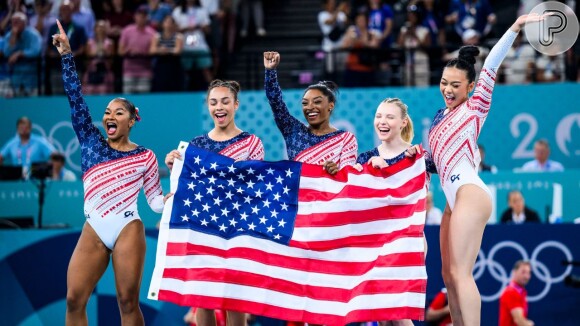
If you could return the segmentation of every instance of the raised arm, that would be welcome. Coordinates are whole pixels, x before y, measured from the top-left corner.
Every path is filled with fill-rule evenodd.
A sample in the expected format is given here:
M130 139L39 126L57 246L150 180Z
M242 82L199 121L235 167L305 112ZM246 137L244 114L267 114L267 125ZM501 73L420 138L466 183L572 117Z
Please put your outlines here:
M265 91L277 125L284 137L288 136L292 131L295 125L302 123L300 121L291 115L286 104L283 100L282 91L278 82L276 69L280 61L280 55L276 52L264 52L265 80Z
M87 105L83 97L81 84L77 74L74 60L68 38L60 22L57 19L59 33L52 36L53 44L56 48L61 56L62 73L64 86L69 102L71 110L71 117L73 128L81 144L85 143L90 137L103 137L94 125Z

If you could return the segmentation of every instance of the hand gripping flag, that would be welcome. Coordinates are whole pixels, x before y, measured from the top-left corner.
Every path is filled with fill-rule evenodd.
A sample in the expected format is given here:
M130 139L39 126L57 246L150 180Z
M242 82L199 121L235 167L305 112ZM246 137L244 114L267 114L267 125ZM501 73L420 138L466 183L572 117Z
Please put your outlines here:
M156 264L149 291L149 298L187 306L240 311L287 320L330 325L344 325L351 322L402 319L422 320L424 316L426 281L423 234L425 215L426 180L425 163L421 153L380 171L366 165L362 173L349 166L332 177L320 166L288 161L273 162L257 161L237 161L190 145L182 145L184 161L176 160L171 176L171 190L175 195L167 201L160 226Z

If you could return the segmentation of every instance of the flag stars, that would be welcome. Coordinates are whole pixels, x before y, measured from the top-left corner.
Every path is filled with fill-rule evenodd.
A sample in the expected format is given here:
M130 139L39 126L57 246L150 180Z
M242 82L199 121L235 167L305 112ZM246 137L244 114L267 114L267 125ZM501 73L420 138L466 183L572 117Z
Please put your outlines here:
M290 190L287 186L284 186L283 191L284 194L288 194Z
M228 184L228 186L233 187L235 183L235 179L234 181L233 178L229 178L231 179L227 180Z
M236 192L241 194L241 193L245 192L244 191L242 187L239 187L236 191Z
M202 226L207 226L208 225L208 221L205 219L204 218L201 222Z
M266 186L266 190L272 191L271 190L273 189L273 185L269 182L264 186Z
M182 217L181 215L182 221L189 221L189 220L188 216L184 214Z
M200 174L202 175L206 175L207 169L206 171L205 167L202 166L200 169Z
M249 169L248 167L247 173L250 174L254 174L255 170L254 170L250 167Z
M250 196L246 196L244 199L244 203L250 204L252 198Z
M209 183L211 184L215 184L215 182L217 179L215 177L211 176L208 178Z
M252 213L257 214L258 214L259 210L258 206L257 205L251 208L252 209Z
M256 225L253 224L253 222L248 225L249 230L254 230L256 226Z
M234 202L233 204L232 202L233 208L233 209L238 210L239 210L240 206L241 206L238 202Z
M210 164L210 169L217 170L217 164L218 163L214 162Z
M186 206L190 207L191 201L189 201L188 197L185 201L184 199L184 206Z
M251 181L249 181L246 183L248 188L252 188L252 190L255 183L250 180Z
M230 173L234 173L236 169L233 164L228 167L228 170Z
M188 185L188 189L193 190L195 186L193 182L190 182Z
M278 224L280 227L284 227L286 223L284 220L280 220L279 222L278 220Z
M267 171L267 174L272 174L273 176L274 170L271 168L269 168L265 171Z
M278 212L276 210L272 210L274 211L271 211L271 216L275 218L277 218Z
M269 233L273 232L274 228L275 227L270 226L268 227L267 228L267 232Z
M282 203L281 206L281 210L288 211L288 207L289 207L286 203Z
M248 215L244 212L243 211L241 215L240 213L240 219L246 221L247 221L247 219Z
M199 176L198 177L197 172L192 172L191 175L192 178L197 179Z
M282 237L278 234L276 234L274 237L275 240L278 240Z
M225 173L222 171L221 170L218 174L220 175L218 176L222 178L225 177Z
M228 208L222 208L224 209L221 209L222 216L226 216L227 217L230 212L230 211L226 209Z
M279 177L276 177L276 182L282 184L283 182L283 178L281 176L277 176Z
M213 195L214 190L212 186L208 187L206 190L207 192L205 193L212 195Z
M219 226L219 230L221 231L226 232L227 228L224 224L223 222L222 225Z
M263 181L264 180L264 176L262 174L260 174L257 176L256 177L258 181Z
M219 197L217 197L213 199L214 201L214 205L219 206L220 206L220 205L222 201Z
M259 220L260 220L260 224L265 224L267 220L263 215Z
M244 181L244 175L241 173L240 172L237 176L238 179Z
M271 203L267 198L264 202L263 200L264 207L269 207Z
M279 201L280 197L282 196L278 194L280 193L276 193L272 196L274 197L273 199L277 201Z
M194 158L195 165L196 164L198 164L199 165L201 161L200 157L198 156Z
M203 211L209 212L210 206L204 203L202 206L203 207Z
M230 192L232 191L227 191L225 195L226 195L226 199L227 199L231 200L233 196L234 195Z
M289 169L285 171L286 175L286 177L291 177L293 173L293 172Z
M219 217L215 214L213 214L210 216L212 221L214 222L218 222L217 221Z
M196 217L198 217L198 216L200 212L196 209L192 210L192 215Z
M236 219L233 218L229 220L230 225L234 227L235 227L238 222L234 220Z
M262 193L262 191L258 189L255 194L256 197L261 198L262 198L263 191Z
M195 193L195 200L201 201L202 197L201 193L199 191L196 195Z

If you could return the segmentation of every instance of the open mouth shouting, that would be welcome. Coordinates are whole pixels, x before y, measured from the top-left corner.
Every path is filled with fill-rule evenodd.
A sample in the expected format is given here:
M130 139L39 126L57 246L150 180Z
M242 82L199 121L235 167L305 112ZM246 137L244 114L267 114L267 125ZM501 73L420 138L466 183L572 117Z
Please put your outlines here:
M117 124L113 122L107 122L106 125L106 129L107 135L114 135L117 130Z
M390 128L386 127L380 127L377 129L380 137L385 137L389 135L391 130Z
M445 94L444 99L445 97L445 102L447 106L451 106L451 104L455 101L456 97L454 95L450 94Z
M314 120L318 118L320 114L319 111L306 111L306 116L308 120Z
M217 113L214 115L218 123L222 123L225 122L227 114L225 113L219 112L221 113Z

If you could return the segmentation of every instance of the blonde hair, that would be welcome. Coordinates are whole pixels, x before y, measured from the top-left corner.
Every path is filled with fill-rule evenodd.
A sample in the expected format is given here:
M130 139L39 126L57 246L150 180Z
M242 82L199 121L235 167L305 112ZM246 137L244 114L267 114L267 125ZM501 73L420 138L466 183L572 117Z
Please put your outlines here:
M401 111L402 118L407 120L407 125L402 129L401 134L401 138L406 142L410 143L414 137L413 124L410 116L408 113L408 106L402 102L399 98L387 98L382 101L382 103L386 103L393 104L399 107Z

